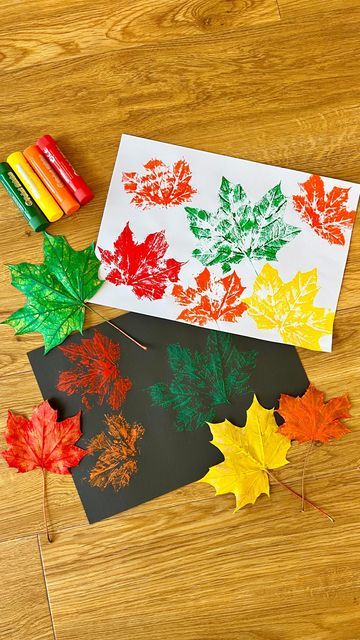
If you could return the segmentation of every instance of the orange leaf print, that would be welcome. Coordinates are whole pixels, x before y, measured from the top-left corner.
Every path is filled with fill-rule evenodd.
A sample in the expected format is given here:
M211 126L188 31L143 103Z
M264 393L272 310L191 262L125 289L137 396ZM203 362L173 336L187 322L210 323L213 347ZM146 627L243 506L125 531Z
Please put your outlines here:
M331 399L327 402L324 401L324 393L317 389L311 383L303 397L293 397L281 393L278 412L284 418L285 422L280 428L280 432L290 439L294 439L301 443L308 441L325 443L332 439L339 439L351 430L341 420L350 417L349 410L351 405L347 395L339 396Z
M347 228L351 228L355 219L356 212L347 210L347 206L349 193L349 188L334 187L326 194L323 179L317 175L312 175L309 179L299 185L302 194L293 196L293 202L295 210L299 212L302 220L311 226L318 235L328 241L330 244L341 245L345 245L345 239L344 232Z
M144 165L146 172L142 175L135 172L124 172L122 175L122 181L126 192L132 194L131 203L144 210L157 206L167 207L181 204L190 200L196 191L191 184L192 175L189 164L183 159L178 160L170 167L160 160L156 159L152 159Z
M91 470L89 476L89 481L90 485L103 489L112 486L115 491L118 491L129 484L132 477L138 470L137 457L139 454L139 443L145 431L142 425L135 423L130 426L122 414L116 415L105 415L105 421L107 428L107 432L102 432L93 438L90 443L88 448L88 452L94 454L100 451L100 454L95 465Z
M245 289L235 271L225 277L216 279L212 279L210 272L206 267L199 275L195 277L197 288L189 287L185 290L182 285L176 285L173 287L172 294L180 305L187 307L179 315L177 319L183 320L189 322L193 322L202 326L206 324L210 321L216 321L220 320L228 322L236 322L242 315L247 308L247 306L244 302L240 301L240 297Z

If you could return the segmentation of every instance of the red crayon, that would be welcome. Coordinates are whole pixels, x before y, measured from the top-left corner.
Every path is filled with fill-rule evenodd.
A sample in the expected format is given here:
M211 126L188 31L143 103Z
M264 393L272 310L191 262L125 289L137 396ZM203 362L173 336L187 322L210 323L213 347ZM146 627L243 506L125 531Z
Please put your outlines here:
M84 205L93 199L93 193L83 179L79 176L70 163L60 150L51 135L45 135L37 140L36 144L62 179L67 185L75 197L81 205Z

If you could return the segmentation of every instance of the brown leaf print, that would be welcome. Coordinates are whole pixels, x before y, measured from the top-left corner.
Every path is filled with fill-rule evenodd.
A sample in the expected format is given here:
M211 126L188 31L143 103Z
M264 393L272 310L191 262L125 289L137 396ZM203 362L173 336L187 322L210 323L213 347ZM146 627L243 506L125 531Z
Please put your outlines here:
M116 415L105 415L105 422L107 427L107 431L102 432L93 438L90 443L87 451L92 454L101 452L95 465L91 470L89 476L89 481L90 485L103 489L111 485L116 492L129 484L132 477L138 470L137 457L139 454L139 442L143 436L145 430L142 425L137 423L129 424L122 414Z

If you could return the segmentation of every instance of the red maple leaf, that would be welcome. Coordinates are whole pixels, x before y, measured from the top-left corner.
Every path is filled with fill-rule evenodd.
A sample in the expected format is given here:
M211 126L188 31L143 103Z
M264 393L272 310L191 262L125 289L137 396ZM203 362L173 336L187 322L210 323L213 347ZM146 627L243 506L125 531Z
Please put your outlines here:
M114 410L118 409L124 401L127 393L132 388L132 382L128 377L124 378L120 374L119 362L121 350L120 345L107 337L96 329L92 338L82 338L79 344L64 345L59 347L68 359L76 364L73 368L60 373L57 385L58 390L70 395L82 393L82 403L90 410L90 403L88 395L96 395L99 406L103 404L106 399Z
M80 411L74 416L57 423L57 411L52 409L48 401L44 401L34 409L30 421L24 416L8 412L7 427L4 435L9 448L1 452L8 465L23 473L39 468L59 474L69 474L69 468L76 466L88 452L74 445L82 435L80 428Z
M248 306L243 302L239 300L244 290L240 280L235 271L225 277L212 280L209 270L206 267L199 275L195 277L197 288L189 287L185 290L182 285L176 285L173 287L172 294L177 300L180 305L187 307L179 314L178 319L184 320L188 322L194 322L202 326L210 320L216 321L221 320L229 322L236 322L238 318L242 315Z
M325 193L324 183L321 177L317 175L312 175L309 179L299 185L301 190L301 195L293 195L293 202L295 210L299 212L302 219L313 228L314 231L321 237L325 239L331 244L344 245L345 241L344 232L347 228L351 228L354 222L356 213L355 211L348 211L346 207L348 202L349 188L334 187L327 193Z
M118 286L124 284L132 287L133 291L138 298L147 298L152 301L162 298L169 283L177 281L182 263L172 258L164 259L165 254L169 246L165 238L165 232L161 231L149 234L142 243L136 243L128 222L123 230L114 243L114 252L99 248L101 260L108 272L105 276L106 280Z
M125 191L132 194L131 203L145 210L158 205L164 207L174 206L190 200L196 191L191 185L192 174L188 163L183 159L174 162L172 167L157 159L152 159L144 165L146 172L142 175L135 172L124 172L122 176Z
M278 412L286 420L280 428L281 433L290 439L294 439L300 442L312 441L326 443L332 438L338 439L351 430L341 420L350 417L349 410L351 405L347 395L332 398L328 402L324 402L324 393L317 389L311 383L303 397L293 397L281 393Z

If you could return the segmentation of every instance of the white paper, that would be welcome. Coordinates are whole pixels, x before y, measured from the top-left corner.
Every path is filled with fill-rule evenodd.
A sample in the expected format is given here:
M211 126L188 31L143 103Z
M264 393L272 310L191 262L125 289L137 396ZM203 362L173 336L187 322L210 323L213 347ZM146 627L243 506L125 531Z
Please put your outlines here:
M243 299L252 301L241 315L230 321L223 319L217 306L218 319L191 321L204 327L277 342L285 342L318 350L331 351L333 314L336 310L351 237L353 214L349 213L348 221L346 213L356 210L360 189L359 184L323 177L325 206L318 200L313 202L314 216L319 215L319 206L326 225L325 237L316 231L310 223L308 213L303 218L293 197L305 194L300 186L310 179L311 174L219 155L127 135L123 135L121 140L103 216L96 249L98 257L104 256L103 251L114 252L114 243L128 223L135 243L142 243L148 235L163 231L168 247L162 260L173 259L183 264L175 281L168 281L159 300L139 295L142 280L136 288L129 283L115 284L106 280L91 302L177 321L185 308L174 294L174 286L197 288L195 278L207 268L213 282L235 273L245 290L235 301L235 305ZM223 177L234 185L240 185L245 192L247 206L252 208L271 189L280 183L281 192L287 199L281 210L281 221L300 231L276 251L276 259L249 259L243 257L239 262L231 261L238 253L234 243L228 268L221 262L207 265L204 256L204 243L191 231L190 220L195 220L185 207L208 212L213 235L209 244L214 247L218 237L215 220L219 206L219 191ZM123 174L133 173L142 176L146 174L144 166L152 159L160 160L171 169L176 161L186 160L193 175L185 188L185 202L161 204L170 199L158 183L151 186L160 203L145 202L140 207L138 202L132 201L142 187L132 192L126 190ZM257 278L266 264L276 269L279 277L285 284L293 280L301 286L291 290L285 288L277 297L272 297L273 285L269 280L270 269L263 272L268 279L266 287L260 287L259 295L253 296ZM341 210L333 237L329 220L336 207ZM214 291L221 303L222 285L215 285L207 295L211 303ZM265 318L259 318L259 296L267 300ZM113 269L102 259L100 278L106 278ZM316 286L302 275L316 268ZM333 187L349 190L345 198L343 190L337 199ZM268 226L273 237L277 232L277 222ZM268 212L259 224L265 229ZM236 221L231 224L239 224L239 214L236 203ZM192 254L200 247L200 259ZM314 285L319 289L314 298ZM344 244L338 243L342 235ZM186 188L191 194L187 199ZM219 216L224 219L224 210ZM256 237L257 229L251 237ZM262 328L264 324L273 326Z

